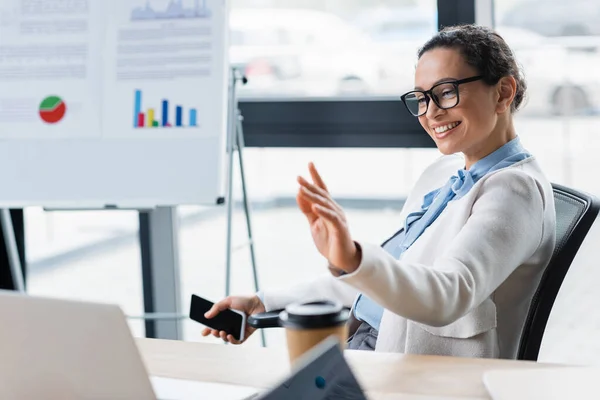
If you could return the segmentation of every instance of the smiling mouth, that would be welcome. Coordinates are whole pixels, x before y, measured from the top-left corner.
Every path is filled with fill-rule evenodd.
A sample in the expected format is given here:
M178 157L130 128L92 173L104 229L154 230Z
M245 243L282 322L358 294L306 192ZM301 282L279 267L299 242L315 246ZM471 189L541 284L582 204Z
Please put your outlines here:
M458 122L454 122L441 126L439 126L433 129L437 138L440 139L448 135L454 131L461 123L460 121L456 121Z

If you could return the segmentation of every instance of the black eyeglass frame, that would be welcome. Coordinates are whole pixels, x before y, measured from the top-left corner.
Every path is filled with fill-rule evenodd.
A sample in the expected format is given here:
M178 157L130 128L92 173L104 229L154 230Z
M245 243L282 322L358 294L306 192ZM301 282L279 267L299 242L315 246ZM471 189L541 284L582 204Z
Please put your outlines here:
M409 113L414 116L417 117L424 115L428 111L430 100L433 100L437 107L441 109L449 109L455 107L459 104L460 99L459 94L459 90L458 86L461 84L467 83L483 79L483 76L480 75L471 77L458 80L452 80L440 82L431 87L429 90L416 90L410 91L402 95L401 99ZM439 99L433 94L433 90L437 87L446 84L453 84L455 88L456 94L456 104L450 107L442 107L439 102ZM414 93L422 93L426 100L426 106L425 111L416 115L411 111L406 101L407 96Z

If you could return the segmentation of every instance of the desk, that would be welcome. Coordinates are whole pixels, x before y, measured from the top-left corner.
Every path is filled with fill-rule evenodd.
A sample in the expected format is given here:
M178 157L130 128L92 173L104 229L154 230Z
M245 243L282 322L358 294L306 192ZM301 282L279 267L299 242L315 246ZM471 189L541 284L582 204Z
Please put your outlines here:
M482 378L485 371L497 369L541 368L556 367L556 365L521 361L457 358L433 356L422 356L346 350L346 357L357 378L370 397L379 399L392 400L490 399L484 386ZM150 339L137 339L137 343L150 375L193 380L234 384L262 388L270 387L288 374L290 367L286 352L270 348Z

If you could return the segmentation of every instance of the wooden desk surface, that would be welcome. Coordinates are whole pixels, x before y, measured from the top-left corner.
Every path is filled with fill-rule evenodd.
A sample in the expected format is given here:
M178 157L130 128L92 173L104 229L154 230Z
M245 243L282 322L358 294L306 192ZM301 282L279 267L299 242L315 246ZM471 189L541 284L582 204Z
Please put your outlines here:
M557 365L520 361L456 358L432 356L421 356L346 350L345 355L357 378L370 397L388 400L490 399L484 386L482 378L485 371L498 369L538 368L557 367ZM260 388L268 388L288 374L290 370L287 353L278 349L164 340L148 339L137 339L137 343L150 375L193 380L235 384Z

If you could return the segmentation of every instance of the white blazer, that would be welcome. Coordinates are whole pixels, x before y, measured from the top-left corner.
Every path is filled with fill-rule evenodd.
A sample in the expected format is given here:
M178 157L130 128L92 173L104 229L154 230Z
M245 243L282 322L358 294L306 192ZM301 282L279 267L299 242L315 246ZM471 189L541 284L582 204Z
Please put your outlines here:
M384 307L375 351L472 357L516 358L521 332L533 294L555 248L555 211L552 187L533 156L513 165L490 173L481 178L463 198L450 202L437 219L403 255L400 260L396 260L378 245L356 240L362 251L362 260L356 272L338 277L331 272L310 282L261 292L267 311L283 308L291 302L324 299L338 300L350 307L360 291ZM419 209L425 194L441 186L465 164L462 156L442 156L424 171L407 199L398 222L399 228L409 212Z

